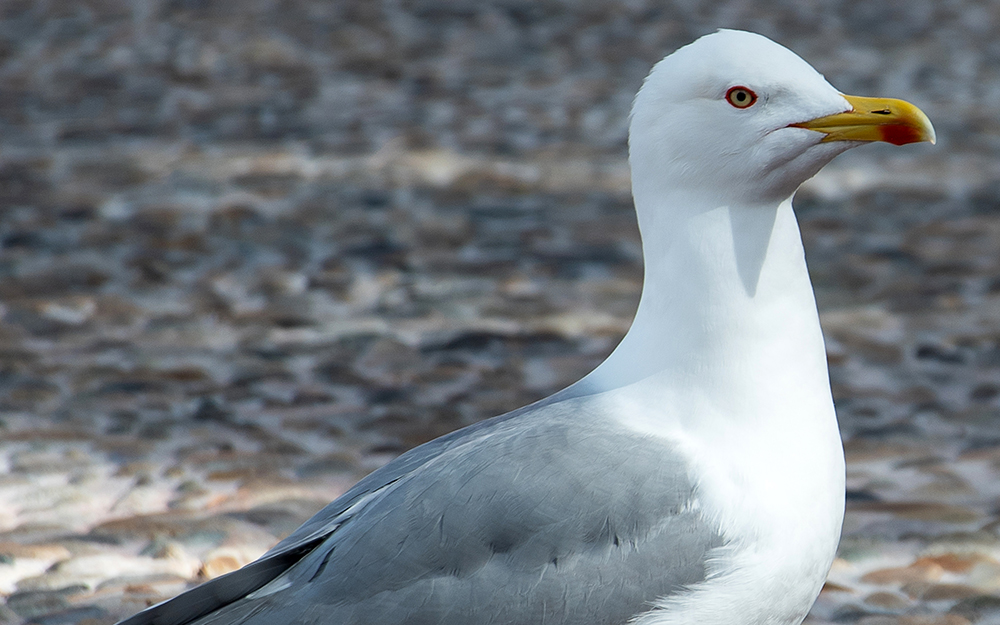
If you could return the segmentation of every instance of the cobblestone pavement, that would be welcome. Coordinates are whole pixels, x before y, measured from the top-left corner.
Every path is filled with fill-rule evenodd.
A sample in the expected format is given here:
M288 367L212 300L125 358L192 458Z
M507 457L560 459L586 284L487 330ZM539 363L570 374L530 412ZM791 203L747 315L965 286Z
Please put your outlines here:
M754 29L793 47L846 92L909 98L928 112L939 132L938 146L869 146L844 156L803 188L796 202L822 316L848 461L848 512L840 555L808 624L916 625L1000 623L1000 96L1000 4L985 2L650 2L278 0L0 0L0 594L0 623L106 623L250 561L366 473L417 443L545 396L582 376L608 354L627 327L641 288L641 258L628 187L625 135L629 102L650 65L672 49L720 26Z

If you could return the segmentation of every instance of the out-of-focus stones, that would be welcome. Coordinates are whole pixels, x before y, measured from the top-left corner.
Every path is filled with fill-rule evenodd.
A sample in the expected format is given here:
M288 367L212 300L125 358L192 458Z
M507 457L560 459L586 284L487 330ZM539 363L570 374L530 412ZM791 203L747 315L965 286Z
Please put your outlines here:
M926 562L918 562L906 567L896 567L874 570L861 577L862 582L878 585L904 584L916 582L939 581L945 570L938 564Z
M7 597L6 605L19 616L26 619L33 619L42 615L63 613L71 607L69 599L86 591L86 587L81 585L75 585L51 590L36 590L18 591Z
M948 602L965 599L981 594L981 590L972 586L960 584L929 584L925 586L918 584L908 584L903 587L903 591L912 596L922 601L931 602L947 601Z
M898 518L925 521L949 523L967 523L981 518L981 514L974 510L959 506L921 502L860 502L851 505L853 510L859 512L882 512L890 514Z
M1000 461L1000 211L996 74L988 62L1000 16L975 2L822 3L805 12L792 0L763 12L743 3L609 3L572 9L544 0L525 6L428 1L388 4L362 0L241 3L163 3L151 12L121 1L92 2L80 12L63 3L0 3L0 588L0 623L108 623L259 555L358 479L417 443L548 395L584 375L612 350L631 320L642 282L639 240L631 205L625 138L630 102L649 66L669 50L723 23L771 34L817 65L840 89L903 96L925 107L940 131L940 146L846 154L803 187L795 201L826 335L831 377L848 459L848 510L840 556L810 621L900 625L961 625L998 621Z
M53 590L77 584L93 589L105 580L120 577L135 577L150 574L165 574L190 579L197 570L196 561L183 555L179 556L149 559L111 554L93 554L74 557L63 560L49 569L42 575L21 580L18 585L19 590Z
M970 625L970 621L963 617L956 615L923 615L901 616L879 616L865 616L857 620L858 625Z
M26 559L56 561L64 559L70 556L70 552L65 546L58 544L37 544L10 542L4 542L0 544L0 557L9 562L14 559Z
M895 593L883 591L879 591L868 595L864 600L865 604L876 608L894 612L900 611L908 607L912 603L905 596Z
M987 624L1000 620L1000 596L992 595L981 595L964 599L953 606L948 613L963 617L974 623L982 623Z
M241 546L239 547L222 547L209 552L205 557L201 567L198 572L199 576L211 579L235 570L263 555L264 549L254 549Z

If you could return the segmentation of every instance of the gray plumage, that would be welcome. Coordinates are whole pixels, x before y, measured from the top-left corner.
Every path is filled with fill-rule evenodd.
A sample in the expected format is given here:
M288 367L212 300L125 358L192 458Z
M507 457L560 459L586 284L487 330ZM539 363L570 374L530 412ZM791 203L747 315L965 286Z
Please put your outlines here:
M651 609L654 601L705 578L707 551L722 542L697 514L684 460L662 442L628 431L592 412L592 403L563 392L543 402L447 435L408 452L369 476L324 509L258 561L124 621L122 625L326 624L331 625L378 625L558 624L623 625L634 615Z

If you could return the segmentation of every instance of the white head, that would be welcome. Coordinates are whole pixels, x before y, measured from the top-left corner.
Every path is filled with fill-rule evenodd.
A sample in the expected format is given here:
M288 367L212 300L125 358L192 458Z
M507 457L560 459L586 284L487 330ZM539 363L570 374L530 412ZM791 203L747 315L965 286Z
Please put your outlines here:
M825 353L798 229L789 199L797 187L839 153L870 140L900 144L934 139L933 127L917 107L898 100L844 96L796 54L758 34L725 30L701 38L667 57L655 66L635 99L629 141L633 191L643 244L645 271L643 292L632 329L608 360L586 379L591 388L617 388L663 371L670 389L698 383L720 397L741 397L731 389L759 376L744 376L748 370L765 372L783 362L799 364L809 359L814 384L827 385Z
M629 144L634 190L638 201L643 194L692 194L703 204L755 204L780 202L836 155L864 141L881 140L899 143L933 139L933 129L920 111L902 101L844 96L798 55L758 34L722 29L678 50L655 65L636 97L631 120Z

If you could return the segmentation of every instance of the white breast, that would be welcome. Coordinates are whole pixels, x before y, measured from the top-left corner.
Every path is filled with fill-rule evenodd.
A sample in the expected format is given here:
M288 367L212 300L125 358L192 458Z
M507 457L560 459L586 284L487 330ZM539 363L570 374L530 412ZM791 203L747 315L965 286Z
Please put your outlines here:
M632 387L606 396L625 426L668 440L689 460L699 508L707 522L718 528L727 543L712 553L707 579L684 591L664 598L655 609L634 619L635 625L798 625L806 615L823 584L836 552L843 517L844 469L843 451L828 389L785 389L781 403L764 388L758 399L749 401L741 418L719 413L711 398L677 391L650 395ZM692 421L666 417L683 409L700 417ZM774 415L776 407L787 414ZM761 410L773 411L767 415L757 414Z

